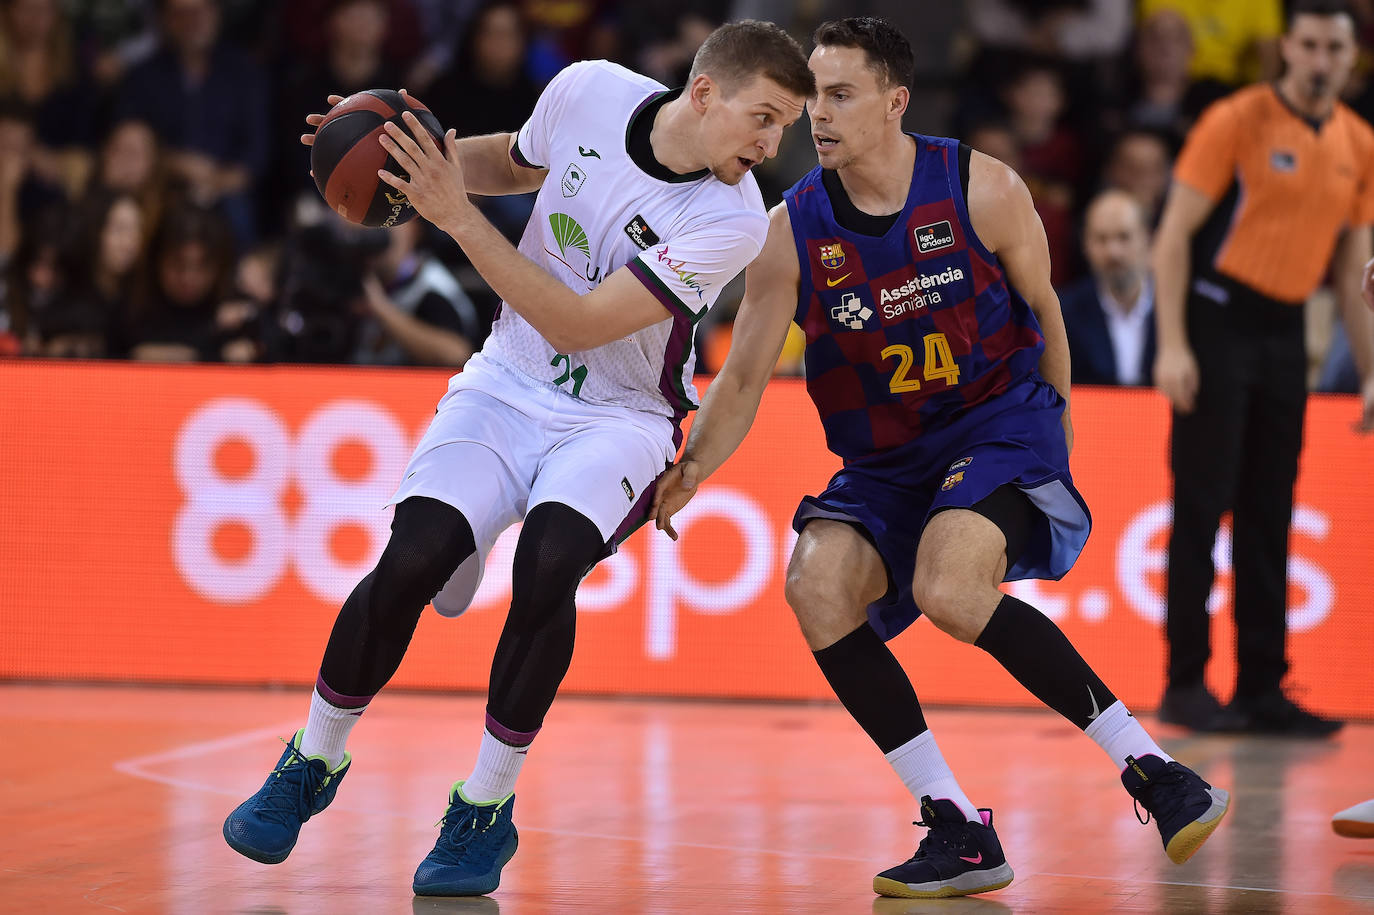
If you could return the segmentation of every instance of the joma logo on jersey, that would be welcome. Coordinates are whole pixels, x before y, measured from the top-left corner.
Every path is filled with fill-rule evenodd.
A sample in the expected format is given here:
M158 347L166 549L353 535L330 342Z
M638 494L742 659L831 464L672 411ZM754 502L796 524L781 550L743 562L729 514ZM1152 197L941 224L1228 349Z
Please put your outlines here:
M830 309L830 315L832 319L852 330L863 330L866 320L873 315L873 310L864 304L857 295L850 293L843 297L840 304Z
M944 220L939 222L925 225L912 230L918 253L924 254L944 248L953 246L955 242L953 231L949 220Z
M698 273L687 271L685 261L675 261L669 255L669 246L665 245L657 251L657 258L660 263L664 263L677 277L682 284L696 293L699 299L703 298L705 285L698 278Z
M835 244L819 246L818 251L819 258L822 265L828 269L837 269L845 263L845 253L840 242Z
M884 318L890 320L926 307L941 304L942 294L937 287L954 282L962 281L965 275L960 267L951 267L938 274L926 276L916 275L900 286L890 289L884 289L880 294L879 304L882 308Z

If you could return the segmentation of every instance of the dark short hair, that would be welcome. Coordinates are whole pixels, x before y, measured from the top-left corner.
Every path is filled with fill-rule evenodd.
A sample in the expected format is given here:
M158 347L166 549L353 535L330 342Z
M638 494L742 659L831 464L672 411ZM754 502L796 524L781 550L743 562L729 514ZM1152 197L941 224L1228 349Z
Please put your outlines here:
M878 76L883 87L911 86L915 64L911 45L902 33L883 19L871 17L852 17L821 23L812 38L816 46L833 46L858 48L864 51L869 66Z
M799 43L775 23L752 20L741 20L721 25L708 36L696 53L688 80L689 84L698 75L707 74L721 83L726 94L756 76L764 76L789 92L808 98L815 92L814 76L809 69L806 55Z
M1357 21L1350 4L1344 0L1291 0L1287 5L1286 28L1291 31L1298 15L1311 15L1327 17L1344 15L1350 17L1353 23Z

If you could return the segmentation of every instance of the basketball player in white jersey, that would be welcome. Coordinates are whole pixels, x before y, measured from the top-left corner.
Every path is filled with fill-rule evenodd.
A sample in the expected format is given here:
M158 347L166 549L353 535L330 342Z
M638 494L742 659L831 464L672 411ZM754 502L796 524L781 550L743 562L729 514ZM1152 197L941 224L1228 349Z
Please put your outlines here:
M677 452L680 420L694 407L692 330L722 290L760 251L769 225L751 168L776 152L783 128L797 119L815 84L800 46L773 24L748 21L723 25L700 47L685 89L670 91L654 81L604 61L575 63L552 80L518 133L457 140L450 130L440 147L407 113L408 132L392 124L382 142L406 177L382 171L382 179L407 195L418 212L454 238L503 302L490 339L451 383L396 492L391 538L376 567L345 601L325 650L306 726L293 737L262 789L230 814L222 832L233 849L266 864L285 860L304 821L327 806L351 762L344 742L363 709L397 669L425 604L456 617L472 600L486 555L502 530L524 520L514 557L511 608L492 663L485 727L474 771L451 788L436 847L418 868L412 885L418 895L479 895L493 891L518 842L512 820L514 782L572 658L575 622L574 590L587 572L648 516L652 483ZM480 215L467 196L537 191L537 203L517 251Z

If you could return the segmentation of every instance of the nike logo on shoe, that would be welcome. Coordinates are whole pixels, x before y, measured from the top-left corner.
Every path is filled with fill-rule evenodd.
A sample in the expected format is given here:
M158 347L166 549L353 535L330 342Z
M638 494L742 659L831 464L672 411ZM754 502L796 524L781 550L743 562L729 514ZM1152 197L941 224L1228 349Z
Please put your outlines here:
M982 862L983 858L980 852L976 857L959 856L960 860L973 864L978 864Z

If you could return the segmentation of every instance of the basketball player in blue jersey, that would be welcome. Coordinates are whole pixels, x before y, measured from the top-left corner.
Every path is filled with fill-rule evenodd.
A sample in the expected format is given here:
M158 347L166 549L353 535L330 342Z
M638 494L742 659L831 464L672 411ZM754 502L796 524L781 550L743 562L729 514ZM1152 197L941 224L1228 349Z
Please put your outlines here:
M1090 516L1070 477L1069 357L1043 230L1023 182L1010 168L953 140L906 134L901 130L913 60L908 42L884 21L860 17L821 25L810 60L818 91L807 106L820 165L797 182L772 212L765 248L746 271L747 290L724 367L706 394L680 461L658 481L657 525L674 537L670 518L743 440L793 319L806 332L806 381L831 447L844 464L820 497L805 497L793 521L799 535L787 575L786 594L820 669L845 707L871 737L919 804L927 834L912 858L875 876L874 891L901 898L967 895L1005 887L1014 877L994 832L991 811L977 809L951 773L927 726L910 680L885 644L923 613L943 631L986 650L1035 696L1083 730L1108 753L1129 793L1155 817L1169 858L1185 861L1218 825L1230 799L1162 751L1046 615L998 589L1005 579L1060 579L1073 565L1089 533Z

